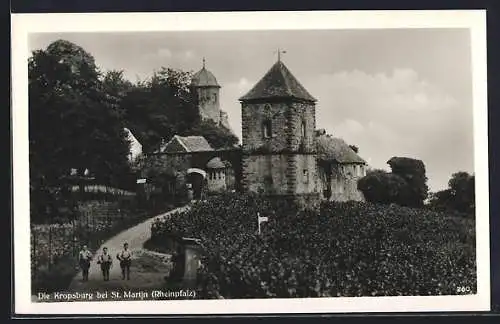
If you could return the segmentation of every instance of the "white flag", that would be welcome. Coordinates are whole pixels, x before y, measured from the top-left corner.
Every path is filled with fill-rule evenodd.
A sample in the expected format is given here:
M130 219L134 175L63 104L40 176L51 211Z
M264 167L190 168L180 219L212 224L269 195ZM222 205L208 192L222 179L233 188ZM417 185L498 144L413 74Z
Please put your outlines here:
M258 220L259 224L263 222L267 222L268 221L268 217L260 217L259 215Z
M262 222L266 222L268 221L268 217L261 217L259 212L258 214L257 212L258 220L258 232L260 236L261 232L261 224Z

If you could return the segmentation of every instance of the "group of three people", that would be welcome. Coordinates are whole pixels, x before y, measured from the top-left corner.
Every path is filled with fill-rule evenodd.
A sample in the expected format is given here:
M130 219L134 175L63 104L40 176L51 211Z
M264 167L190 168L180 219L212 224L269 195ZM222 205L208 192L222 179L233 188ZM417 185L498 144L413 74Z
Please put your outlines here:
M130 280L131 253L128 247L128 243L124 243L123 250L118 253L116 257L120 263L120 265L122 272L122 280ZM108 248L103 246L102 253L98 257L97 264L100 264L101 269L104 281L109 281L109 273L113 263L113 260L111 256L108 252ZM93 259L93 255L88 249L85 244L79 254L79 263L82 270L83 281L88 281L89 272L90 264Z

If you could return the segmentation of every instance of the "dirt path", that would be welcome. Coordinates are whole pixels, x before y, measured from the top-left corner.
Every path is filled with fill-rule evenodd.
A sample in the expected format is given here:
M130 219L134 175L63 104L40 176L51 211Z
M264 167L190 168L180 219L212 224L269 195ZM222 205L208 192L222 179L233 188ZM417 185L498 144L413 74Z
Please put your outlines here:
M155 262L155 265L151 264L151 258L144 258L143 245L151 236L151 224L158 218L164 217L176 212L180 212L185 210L189 207L184 206L156 216L149 219L118 234L104 243L97 251L91 251L95 254L89 270L89 278L88 282L83 282L81 272L74 278L68 290L71 291L84 291L97 289L120 288L144 288L156 285L161 285L164 274L159 267L161 267L161 262ZM122 248L124 242L127 242L132 253L132 259L131 276L130 281L125 281L121 279L121 270L116 255ZM103 247L107 247L110 255L113 257L113 265L110 271L110 280L106 282L103 281L100 266L96 263L97 255L101 253Z

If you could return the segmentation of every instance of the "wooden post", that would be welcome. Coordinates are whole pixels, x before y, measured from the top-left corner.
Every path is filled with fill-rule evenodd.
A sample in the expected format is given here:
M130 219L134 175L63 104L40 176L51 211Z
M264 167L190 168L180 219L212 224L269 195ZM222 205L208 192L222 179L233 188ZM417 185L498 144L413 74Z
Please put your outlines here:
M200 265L200 259L202 250L199 239L191 238L183 238L182 241L184 248L185 257L184 278L184 282L187 287L192 288L196 287L197 273L198 269Z
M48 262L48 267L49 271L51 270L51 266L52 266L51 262L52 258L52 228L49 224L49 240L48 238L49 245Z

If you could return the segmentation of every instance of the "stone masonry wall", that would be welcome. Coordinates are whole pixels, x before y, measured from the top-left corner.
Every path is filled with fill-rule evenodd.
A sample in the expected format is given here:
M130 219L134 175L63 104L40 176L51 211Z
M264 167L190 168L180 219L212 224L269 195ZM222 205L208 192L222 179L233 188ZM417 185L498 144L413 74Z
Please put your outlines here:
M314 140L316 124L315 119L315 106L311 104L292 102L280 102L278 103L242 103L242 138L244 155L243 160L243 186L246 190L257 191L262 190L271 194L295 194L318 193L317 172L315 153L315 144ZM264 137L264 124L266 120L270 120L272 124L272 132L269 138ZM269 180L272 179L271 185Z
M297 166L296 171L296 175L297 183L295 189L295 193L299 194L310 193L318 193L320 192L319 188L316 158L314 155L295 155L294 159Z
M333 168L332 173L332 195L330 200L341 201L347 201L351 200L360 201L364 200L362 193L357 188L357 182L365 173L363 165L349 164L345 164Z
M243 156L243 186L244 190L255 192L261 192L269 194L288 194L287 169L288 161L286 155L251 155L249 156Z
M214 121L218 125L220 122L220 116L219 93L219 88L215 87L205 87L201 88L197 88L197 92L199 104L199 111L201 119L210 119Z

